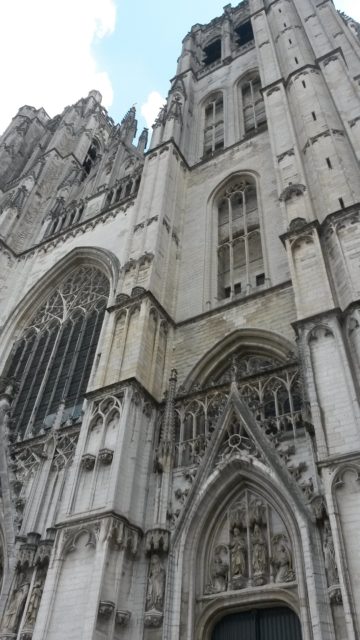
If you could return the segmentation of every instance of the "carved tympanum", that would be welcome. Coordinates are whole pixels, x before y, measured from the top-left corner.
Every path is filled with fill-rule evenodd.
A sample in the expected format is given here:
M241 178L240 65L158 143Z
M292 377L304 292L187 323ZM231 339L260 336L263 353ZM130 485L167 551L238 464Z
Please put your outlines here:
M292 547L284 523L279 515L269 502L251 490L246 489L238 499L230 505L224 514L221 523L221 518L217 520L215 537L210 537L211 550L208 556L209 560L207 581L205 585L205 594L211 595L230 590L237 590L245 588L256 588L266 584L275 582L283 584L294 582L296 578L293 563Z

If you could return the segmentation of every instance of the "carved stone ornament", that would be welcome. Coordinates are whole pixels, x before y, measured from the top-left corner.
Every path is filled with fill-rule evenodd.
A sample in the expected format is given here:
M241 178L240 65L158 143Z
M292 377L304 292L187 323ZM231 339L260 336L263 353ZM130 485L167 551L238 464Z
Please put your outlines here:
M101 464L105 465L109 465L112 463L113 457L113 450L107 449L108 448L104 448L99 451L98 457Z
M146 534L145 545L147 553L152 553L161 551L167 553L169 548L170 534L169 530L161 529L151 529Z
M290 183L283 191L280 196L280 201L284 201L285 202L291 199L295 196L301 196L305 193L306 189L306 186L302 184L294 184Z
M273 544L273 556L271 561L276 573L275 574L275 582L278 583L291 582L295 580L295 573L293 569L293 563L291 550L285 535L281 534L274 537L272 542Z
M342 597L341 590L339 586L333 586L328 589L329 596L331 604L335 604L339 605L342 604Z
M35 559L35 564L38 566L46 566L49 562L53 547L53 540L41 540L36 552Z
M7 608L6 608L2 624L3 631L16 635L23 613L29 590L29 583L21 583L18 587L15 587L8 602ZM7 637L6 635L0 637Z
M252 553L252 558L253 580L255 586L260 586L266 583L265 575L267 567L267 562L268 558L266 540L263 532L259 525L255 524L251 537Z
M26 632L22 632L20 636L20 640L32 640L32 632L28 631L24 631ZM1 638L5 638L10 636L1 636Z
M139 546L141 532L128 526L126 521L112 519L110 523L108 538L114 547L119 550L124 550L134 557L136 556Z
M332 533L329 521L326 521L324 526L323 537L323 549L325 565L326 572L329 590L339 587L339 578L337 565L335 555L335 551Z
M95 465L96 457L92 454L87 453L82 456L81 463L82 468L89 471L93 469Z
M21 570L25 568L32 567L34 564L35 554L37 549L36 545L26 543L21 545L18 556L17 569Z
M131 617L131 612L127 610L117 610L116 613L116 624L120 626L125 626L128 624Z
M156 553L150 558L150 564L148 578L146 601L146 612L152 613L155 611L159 613L163 611L166 574L161 559Z
M214 539L210 536L211 544L208 572L210 579L205 585L204 591L207 596L233 590L258 588L266 584L277 583L281 584L294 582L296 578L293 563L292 545L286 531L285 525L280 516L270 504L260 495L247 488L216 522Z
M227 590L228 582L229 560L229 553L226 545L218 545L214 551L211 569L210 573L211 581L206 587L205 592L207 594L221 593Z
M144 623L145 627L156 628L160 627L162 625L163 617L163 613L156 610L150 610L145 613Z
M98 609L99 616L103 618L108 619L112 616L115 606L114 602L108 601L100 601L99 606L99 611Z
M26 615L25 625L30 627L30 628L34 627L39 609L44 587L45 575L40 575L36 580L32 588L27 608Z

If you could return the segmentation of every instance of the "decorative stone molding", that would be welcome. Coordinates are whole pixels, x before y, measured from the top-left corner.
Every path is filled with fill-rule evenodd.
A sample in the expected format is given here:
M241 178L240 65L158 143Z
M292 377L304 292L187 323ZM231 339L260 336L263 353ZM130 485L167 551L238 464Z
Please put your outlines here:
M126 520L112 518L109 524L109 529L108 538L115 548L127 551L131 556L135 557L139 548L140 536L140 530L131 527Z
M319 495L315 495L312 499L311 502L311 507L317 522L319 523L323 522L327 515L327 510L325 500L323 496Z
M74 553L77 549L77 544L80 537L84 534L87 536L86 546L89 547L95 548L99 539L100 529L100 521L96 521L68 528L63 531L62 549L60 557L63 557L69 553Z
M98 613L99 617L106 619L110 619L114 611L115 607L115 606L114 602L110 601L100 601L99 606Z
M331 604L338 604L336 605L342 604L342 598L341 589L339 585L334 585L328 589L328 592Z
M306 186L302 184L293 184L291 183L284 189L280 196L279 200L285 202L291 199L296 196L296 197L301 196L306 192Z
M88 471L92 470L93 469L95 465L96 458L97 457L92 454L87 453L82 456L81 461L81 467Z
M120 626L127 626L131 617L131 612L127 610L117 610L116 613L115 620L117 625Z
M107 449L108 448L104 448L99 451L98 457L99 461L102 465L106 466L111 464L113 459L113 450Z
M147 554L162 552L167 553L169 549L170 537L170 533L167 529L156 528L151 530L146 533L145 542L145 546Z
M161 626L162 625L163 617L163 613L158 611L154 609L155 610L148 611L145 613L144 622L145 627L150 628L157 628Z

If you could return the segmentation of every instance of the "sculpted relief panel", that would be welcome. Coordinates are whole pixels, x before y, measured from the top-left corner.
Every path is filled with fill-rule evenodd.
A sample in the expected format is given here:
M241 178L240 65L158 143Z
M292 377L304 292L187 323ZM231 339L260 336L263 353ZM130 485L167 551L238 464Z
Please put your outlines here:
M205 579L205 594L213 594L246 588L254 588L267 584L276 584L293 583L296 579L293 560L292 546L284 524L274 509L260 496L250 490L246 489L240 498L229 507L221 525L211 543L211 549L208 555L208 570Z

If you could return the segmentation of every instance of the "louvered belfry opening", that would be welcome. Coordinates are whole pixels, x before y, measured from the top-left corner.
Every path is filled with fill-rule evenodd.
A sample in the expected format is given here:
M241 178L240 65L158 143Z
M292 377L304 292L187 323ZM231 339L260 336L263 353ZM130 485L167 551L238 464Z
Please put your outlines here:
M274 607L274 608L254 610L232 614L225 617L215 626L211 640L302 640L301 629L299 620L295 613L286 607Z
M7 368L6 375L18 382L18 391L12 407L13 430L23 436L26 432L34 434L53 425L57 412L62 408L61 423L79 418L83 398L89 379L109 293L109 282L106 276L95 267L83 265L74 269L59 285L39 308L19 339L15 344Z

